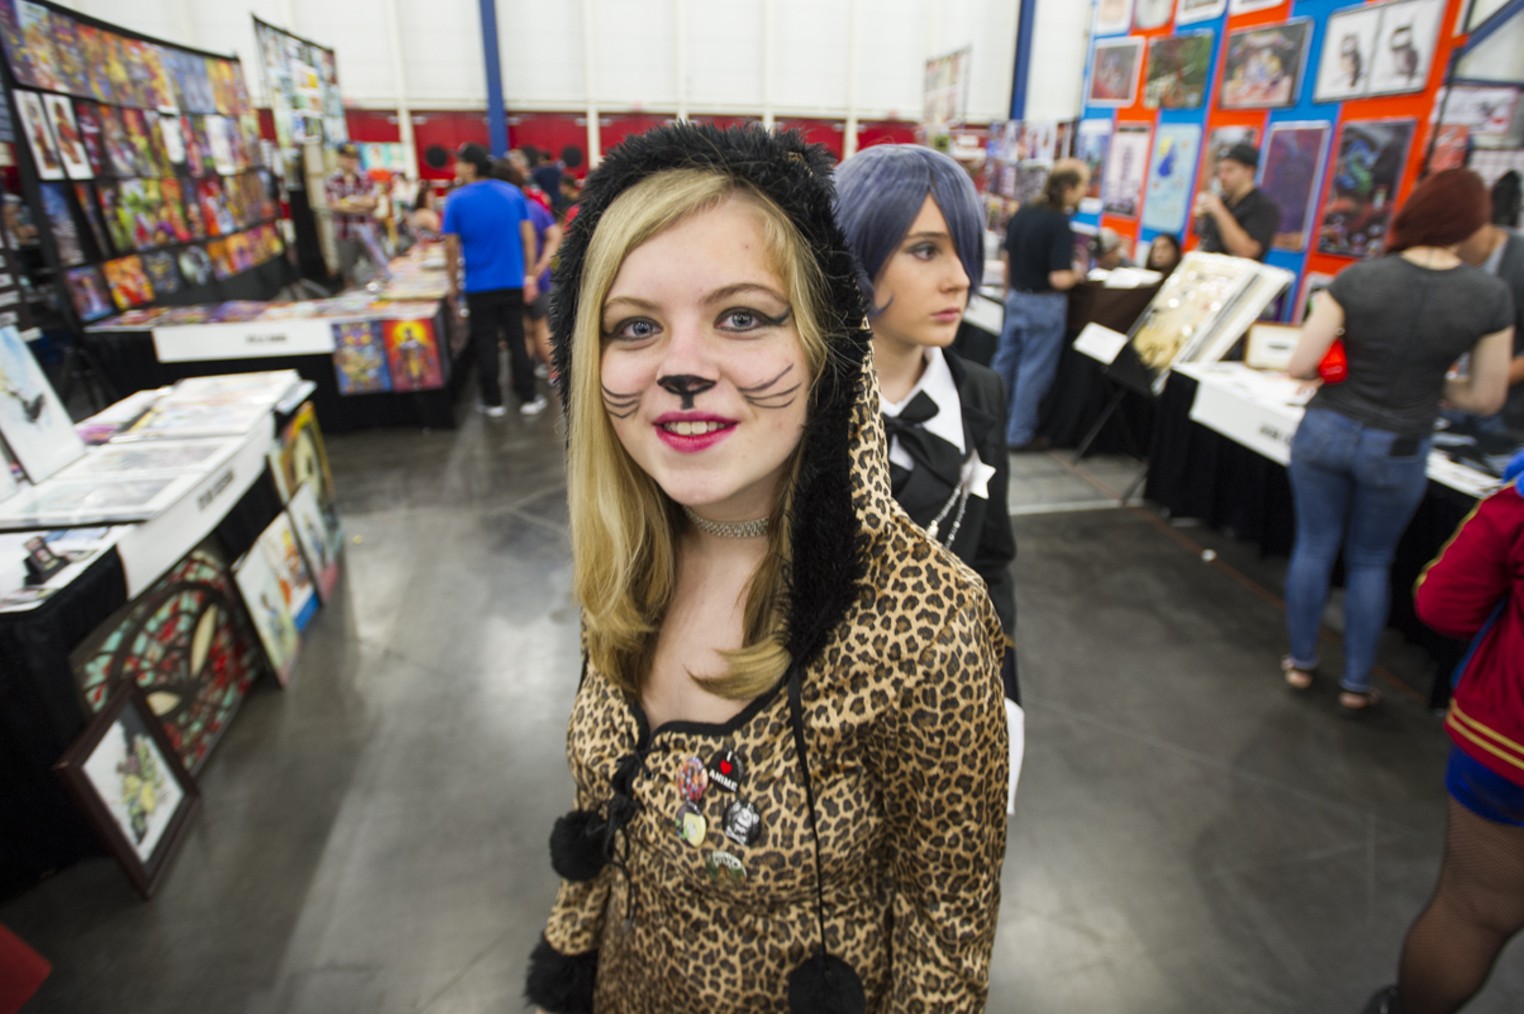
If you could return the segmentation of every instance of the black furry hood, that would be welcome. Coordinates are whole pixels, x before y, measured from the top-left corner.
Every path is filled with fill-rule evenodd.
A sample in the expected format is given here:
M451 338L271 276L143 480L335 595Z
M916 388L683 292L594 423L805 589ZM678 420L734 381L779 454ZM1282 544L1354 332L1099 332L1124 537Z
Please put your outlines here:
M820 266L830 294L821 323L832 353L817 386L805 429L800 476L791 520L793 551L788 647L796 662L808 666L857 596L868 540L893 511L877 388L869 356L871 334L863 326L867 307L858 284L855 261L833 215L832 159L822 146L808 144L795 132L769 132L756 125L726 129L677 122L623 141L587 178L578 213L560 249L551 309L555 365L561 377L571 377L571 343L586 252L603 213L622 192L649 175L681 167L717 170L749 184L775 201L796 224ZM853 470L853 452L868 443L876 452L857 456L864 466Z

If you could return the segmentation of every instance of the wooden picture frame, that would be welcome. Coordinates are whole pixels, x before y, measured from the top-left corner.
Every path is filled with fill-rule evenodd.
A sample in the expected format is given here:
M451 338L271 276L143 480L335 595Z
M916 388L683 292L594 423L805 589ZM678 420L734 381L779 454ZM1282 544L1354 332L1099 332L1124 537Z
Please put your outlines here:
M144 898L150 898L162 883L181 844L190 821L200 805L200 794L137 687L125 679L112 691L111 700L55 765L84 815Z

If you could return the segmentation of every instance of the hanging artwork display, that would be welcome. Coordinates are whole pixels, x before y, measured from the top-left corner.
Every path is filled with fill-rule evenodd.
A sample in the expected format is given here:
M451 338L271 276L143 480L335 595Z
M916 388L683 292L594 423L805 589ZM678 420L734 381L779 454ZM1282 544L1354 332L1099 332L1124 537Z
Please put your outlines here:
M76 434L70 416L27 345L13 325L0 328L0 432L16 460L33 483L41 482L85 454L84 444Z
M1317 102L1333 102L1361 96L1367 93L1379 35L1383 8L1378 5L1362 5L1332 13L1329 17L1320 56L1314 96Z
M1168 23L1173 13L1174 0L1134 0L1133 24L1138 30L1150 30L1158 28Z
M1129 124L1118 125L1107 162L1102 199L1104 213L1137 218L1147 173L1150 129L1146 124Z
M1085 164L1089 172L1088 188L1081 202L1081 211L1092 214L1100 211L1102 183L1112 134L1112 120L1091 119L1083 121L1078 125L1074 155Z
M1326 200L1320 219L1318 250L1323 253L1357 258L1377 255L1384 249L1398 184L1403 173L1416 122L1411 120L1345 122L1341 127Z
M139 693L129 687L116 694L113 704L94 721L59 761L58 768L79 806L142 896L150 898L165 876L201 799L196 785L177 758Z
M14 92L23 131L27 138L39 179L47 180L62 180L65 176L65 169L47 121L47 117L38 93L20 90Z
M1088 101L1090 105L1123 107L1132 105L1135 100L1143 46L1142 38L1129 38L1098 40L1094 47Z
M1445 0L1394 0L1381 6L1382 20L1373 58L1368 95L1400 94L1420 91L1426 87L1433 62L1441 24L1445 10Z
M224 555L211 539L190 552L129 605L105 622L71 656L71 664L83 702L91 712L102 712L125 685L138 687L179 760L193 773L199 771L232 720L263 664L255 635L247 622ZM117 454L162 455L157 442L117 448ZM127 459L119 470L130 474L142 460ZM227 447L208 442L209 453L225 455Z
M1111 34L1128 31L1132 23L1132 0L1098 0L1094 20L1094 33L1099 34Z
M1228 35L1218 105L1224 109L1282 108L1295 102L1311 35L1312 19L1302 18L1283 23L1236 30Z
M1182 25L1211 19L1221 16L1226 8L1226 0L1178 0L1175 16L1176 25Z
M383 331L393 391L419 391L441 388L444 383L441 359L432 321L424 320L384 321Z
M1159 126L1155 134L1143 209L1142 226L1176 235L1184 229L1192 197L1191 181L1197 163L1202 129L1194 124L1180 124L1166 123Z
M1212 66L1212 49L1214 34L1208 30L1148 39L1148 57L1143 99L1144 105L1150 108L1175 109L1197 109L1204 104Z
M1325 122L1309 123L1272 123L1262 157L1258 187L1276 201L1282 216L1271 245L1276 249L1299 251L1309 246L1312 213L1323 168L1331 126Z
M94 175L70 101L63 96L50 94L43 97L43 104L65 173L71 179L89 179Z

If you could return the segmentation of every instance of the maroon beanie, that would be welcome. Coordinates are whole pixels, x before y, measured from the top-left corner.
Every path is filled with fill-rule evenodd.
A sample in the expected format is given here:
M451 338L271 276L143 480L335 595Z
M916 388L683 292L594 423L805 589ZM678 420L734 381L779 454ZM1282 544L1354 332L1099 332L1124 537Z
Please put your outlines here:
M1426 178L1418 185L1395 217L1387 252L1398 252L1416 246L1446 247L1462 242L1487 224L1490 218L1490 197L1484 181L1474 171L1458 168L1441 171Z

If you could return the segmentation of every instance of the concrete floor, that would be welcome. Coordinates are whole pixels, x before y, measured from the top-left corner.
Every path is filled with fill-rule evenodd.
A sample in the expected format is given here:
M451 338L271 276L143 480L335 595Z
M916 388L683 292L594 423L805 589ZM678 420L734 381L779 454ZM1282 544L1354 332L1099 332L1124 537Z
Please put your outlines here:
M328 442L351 544L342 594L315 620L290 689L258 686L202 776L205 803L159 896L143 904L109 858L79 864L0 907L0 919L50 957L57 969L30 1010L45 1012L484 1012L522 1009L521 974L555 887L544 844L552 821L569 805L563 731L579 665L556 416L465 419L458 432L368 432ZM1355 1012L1372 989L1392 979L1398 943L1434 881L1442 834L1444 737L1435 718L1397 688L1380 714L1361 724L1339 719L1329 685L1302 699L1283 690L1275 663L1282 649L1278 584L1282 567L1207 531L1171 526L1143 507L1121 508L1115 499L1137 472L1132 462L1039 455L1014 458L1012 507L1020 546L1018 587L1029 746L1008 852L989 1010L1043 1012ZM1524 1010L1524 945L1515 943L1474 1012ZM1388 678L1427 685L1422 658L1394 642L1381 655Z

